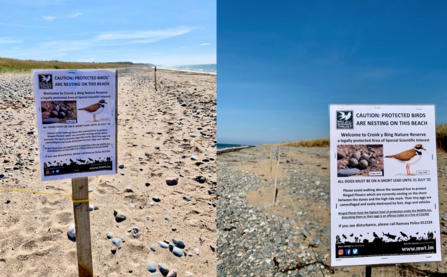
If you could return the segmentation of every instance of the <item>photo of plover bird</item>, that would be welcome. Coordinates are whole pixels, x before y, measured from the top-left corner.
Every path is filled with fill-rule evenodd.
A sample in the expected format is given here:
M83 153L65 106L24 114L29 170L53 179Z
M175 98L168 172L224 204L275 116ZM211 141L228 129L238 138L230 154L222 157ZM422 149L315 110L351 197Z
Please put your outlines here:
M100 122L100 121L96 119L96 115L100 113L104 110L105 104L109 104L103 99L102 98L99 102L94 104L87 107L78 109L79 110L84 110L92 114L93 114L93 118L94 122Z
M416 144L413 149L410 149L397 154L393 155L386 156L386 158L393 158L405 164L406 164L406 168L407 174L411 176L416 176L410 172L410 165L412 165L416 163L422 158L422 154L421 150L427 150L423 148L422 144Z

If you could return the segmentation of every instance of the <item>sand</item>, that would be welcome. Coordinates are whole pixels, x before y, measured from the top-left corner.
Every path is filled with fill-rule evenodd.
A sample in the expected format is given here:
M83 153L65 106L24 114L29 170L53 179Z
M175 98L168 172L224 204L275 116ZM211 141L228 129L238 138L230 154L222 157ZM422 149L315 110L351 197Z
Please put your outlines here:
M149 276L146 266L148 262L162 263L170 269L175 269L179 276L216 276L216 255L210 245L216 246L216 218L215 195L212 190L216 184L215 140L216 130L216 76L161 70L157 70L158 91L154 89L152 68L125 69L119 73L118 102L118 138L121 138L118 150L118 164L125 164L116 175L89 178L89 188L93 189L100 182L89 204L100 207L90 212L93 265L94 276ZM2 276L77 276L77 265L76 244L67 238L68 227L74 222L72 200L68 197L1 190L0 196L0 271ZM0 181L0 187L61 194L71 195L71 180L41 182L34 103L30 74L0 74L1 94L14 94L14 87L21 93L10 98L16 101L0 101L0 143L0 173L5 175ZM173 238L183 241L190 256L176 257L168 250L158 247L157 241L172 242ZM115 238L122 238L121 248L112 254L116 248L106 236L106 232L112 232ZM120 209L128 218L118 224L114 217L114 209ZM6 171L7 167L13 168L20 159L33 157L34 161L22 160L23 165L12 171ZM178 178L178 185L168 186L165 181L169 177ZM136 226L142 235L134 238L130 232ZM200 183L195 180L199 176L206 177L206 182ZM153 197L159 197L161 202L154 202ZM3 85L7 83L11 85L12 91ZM190 156L195 156L199 159L193 162ZM190 201L183 200L184 195L189 197ZM156 252L151 251L150 246L155 246ZM4 159L11 159L9 163L3 163ZM165 220L168 215L172 221ZM198 256L195 249L201 251Z
M244 149L231 153L219 154L219 166L225 163L238 172L251 174L255 174L260 177L263 183L248 191L246 199L247 205L256 206L269 214L296 221L298 228L309 223L308 218L315 222L320 229L312 229L309 233L309 241L317 237L321 238L321 243L313 251L322 257L320 261L327 269L325 274L338 277L365 276L365 266L336 267L330 267L330 236L322 233L321 229L330 227L329 205L323 205L313 197L307 195L308 191L302 190L298 193L305 195L302 201L296 201L293 196L291 187L278 185L277 206L271 206L274 188L273 183L276 165L274 165L271 173L270 168L270 161L268 157L271 146L266 145L248 149ZM278 175L278 181L283 180L291 172L306 172L323 183L329 182L329 156L318 153L329 153L329 148L281 147L281 160ZM441 242L443 249L447 241L447 210L446 199L447 195L445 191L447 184L447 153L443 151L438 151L438 175L441 223ZM401 276L425 276L433 274L444 274L447 270L447 258L443 254L443 261L439 262L403 264L399 264L398 271ZM310 180L318 193L323 192L329 195L329 190L320 190L321 184ZM314 276L321 276L321 272L316 271ZM302 216L298 216L297 212L303 212ZM262 153L256 157L255 153ZM258 225L253 227L260 228ZM265 251L270 249L261 249Z

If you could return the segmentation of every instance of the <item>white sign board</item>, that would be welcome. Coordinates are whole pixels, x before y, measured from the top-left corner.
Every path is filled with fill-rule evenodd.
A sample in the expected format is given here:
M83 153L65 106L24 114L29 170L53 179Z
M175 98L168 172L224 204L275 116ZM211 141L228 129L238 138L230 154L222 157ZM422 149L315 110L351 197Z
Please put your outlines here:
M33 75L39 143L41 172L42 181L46 181L91 176L116 174L116 84L116 70L33 70Z
M331 266L341 266L392 263L400 263L441 261L437 167L435 123L435 111L433 105L410 106L390 105L377 106L367 105L330 105L330 152L331 196Z

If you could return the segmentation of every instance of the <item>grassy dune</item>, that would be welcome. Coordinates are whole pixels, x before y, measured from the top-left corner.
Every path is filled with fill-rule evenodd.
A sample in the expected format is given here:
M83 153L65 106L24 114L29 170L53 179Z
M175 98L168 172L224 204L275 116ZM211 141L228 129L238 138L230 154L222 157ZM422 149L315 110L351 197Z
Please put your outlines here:
M441 125L437 125L436 128L436 133L437 147L444 150L445 151L447 151L447 124L443 124Z
M284 142L277 145L281 146L305 147L329 147L330 143L329 142L329 138L321 138L317 139L314 139L304 140L292 142ZM437 125L436 128L436 137L437 147L445 151L447 151L447 124L443 124L441 125Z
M304 140L292 142L284 142L279 144L279 146L284 146L303 147L329 147L329 138L317 138L319 139L314 139Z
M32 69L90 69L113 68L117 68L137 66L135 64L128 62L102 63L71 62L51 61L22 60L6 58L0 58L0 73L13 72L31 72Z

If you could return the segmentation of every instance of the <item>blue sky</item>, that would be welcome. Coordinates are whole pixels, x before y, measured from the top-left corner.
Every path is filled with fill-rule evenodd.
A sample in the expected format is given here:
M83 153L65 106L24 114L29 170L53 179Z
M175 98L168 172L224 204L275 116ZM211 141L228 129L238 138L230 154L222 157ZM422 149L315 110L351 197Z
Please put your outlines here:
M230 1L217 2L218 34L218 139L219 143L239 143L260 144L316 138L329 136L329 104L436 104L436 124L447 123L447 19L445 15L447 1L275 1Z
M150 1L85 1L51 0L0 0L0 57L23 59L74 61L92 61L96 62L127 61L168 65L199 64L216 63L216 0L194 0L190 1L176 0Z

